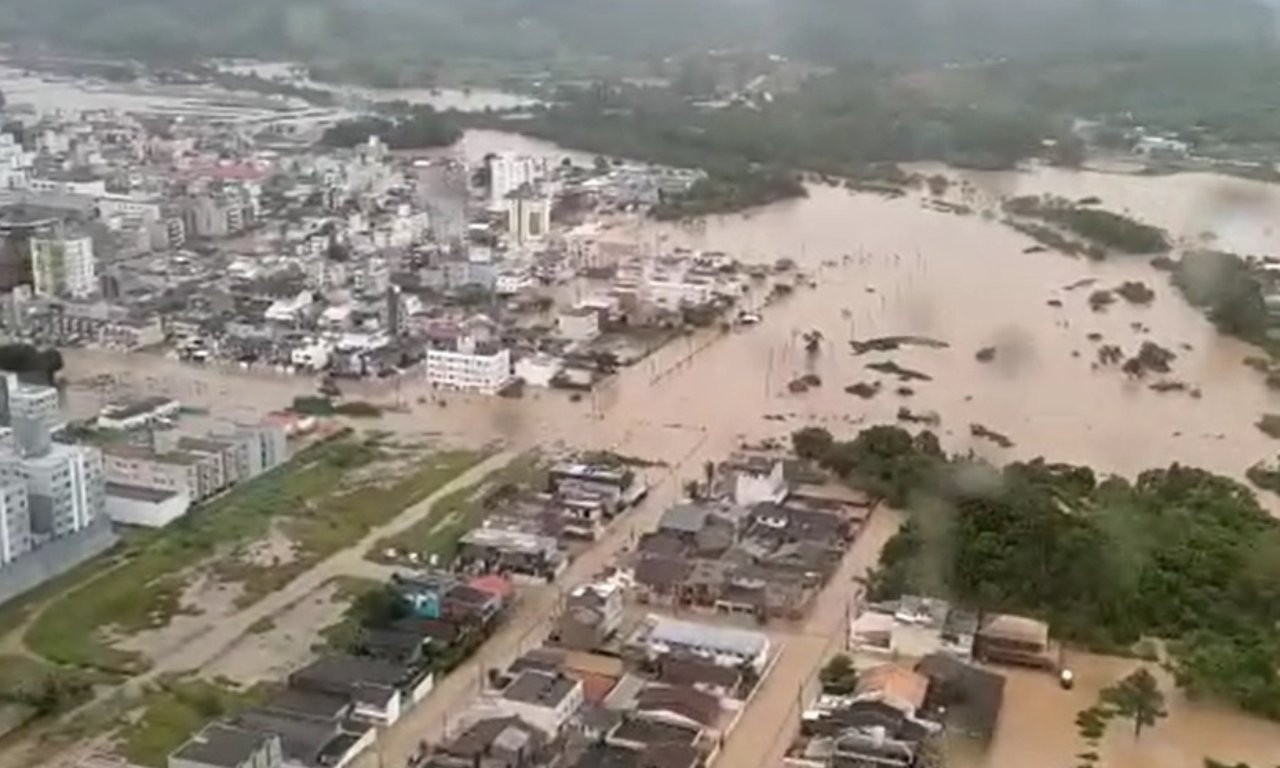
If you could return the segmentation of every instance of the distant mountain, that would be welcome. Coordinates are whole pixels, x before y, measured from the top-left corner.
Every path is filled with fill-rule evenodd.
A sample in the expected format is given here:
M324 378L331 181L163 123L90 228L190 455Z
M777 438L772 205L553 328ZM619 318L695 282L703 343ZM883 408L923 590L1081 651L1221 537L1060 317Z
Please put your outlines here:
M1004 55L1037 54L1121 46L1196 42L1271 43L1280 0L0 0L0 38L15 41L43 41L82 49L147 56L242 55L381 60L412 64L438 59L467 58L524 61L556 61L591 58L651 59L677 52L722 47L748 47L826 61L868 58L933 62Z

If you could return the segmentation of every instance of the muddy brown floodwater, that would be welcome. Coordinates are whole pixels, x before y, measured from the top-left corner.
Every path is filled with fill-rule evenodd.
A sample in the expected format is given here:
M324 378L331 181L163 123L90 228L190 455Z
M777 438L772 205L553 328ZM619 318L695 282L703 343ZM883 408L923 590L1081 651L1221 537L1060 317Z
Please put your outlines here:
M1051 253L1024 253L1031 241L979 213L1004 195L1050 193L1072 198L1098 196L1102 206L1166 227L1182 244L1212 242L1218 247L1250 253L1280 252L1271 222L1280 221L1280 188L1199 174L1157 178L1039 169L1023 173L947 174L957 181L949 199L973 204L979 215L962 216L926 209L916 194L895 200L815 186L810 197L688 227L623 221L642 242L726 251L747 262L793 258L815 282L769 308L761 325L722 336L712 332L676 341L576 405L559 393L540 393L518 401L447 395L448 407L439 407L420 383L406 382L394 396L410 409L378 422L377 427L478 440L501 436L513 442L615 448L625 453L685 463L684 476L698 475L701 460L720 458L740 440L781 437L808 423L848 436L865 424L895 421L899 408L940 414L939 436L951 451L973 451L998 461L1044 456L1126 476L1177 461L1240 477L1248 466L1277 452L1277 445L1252 426L1261 413L1280 410L1280 398L1241 362L1251 348L1219 335L1143 258L1115 257L1099 264ZM1010 671L1002 728L988 752L955 761L964 768L1025 768L1029 765L1068 765L1082 748L1071 721L1103 687L1123 675L1130 663L1110 658L1072 657L1081 684L1064 694L1049 677ZM1280 757L1280 726L1186 701L1171 693L1171 716L1134 745L1118 726L1103 747L1103 764L1123 768L1200 768L1203 756L1270 766ZM125 369L134 382L239 415L276 407L316 385L306 379L255 378L253 386L164 362L79 352L67 356L71 376ZM1147 340L1177 352L1170 376L1202 391L1201 400L1181 392L1157 393L1113 367L1095 367L1098 346L1112 343L1131 356ZM544 143L495 133L471 132L460 149L473 158L501 148L560 157L572 154ZM1129 280L1144 280L1158 295L1149 307L1117 302L1101 313L1088 308L1089 292ZM908 334L937 338L950 347L905 346L893 352L851 354L849 340ZM865 366L890 360L932 378L904 383ZM803 394L789 393L786 382L812 371L824 384ZM882 381L880 392L868 400L843 392L847 384ZM970 434L975 423L1010 437L1010 449ZM802 335L816 328L826 339L817 355L806 354ZM975 360L976 350L995 347L991 362ZM1097 285L1070 291L1064 287L1091 278ZM374 399L394 397L383 384Z

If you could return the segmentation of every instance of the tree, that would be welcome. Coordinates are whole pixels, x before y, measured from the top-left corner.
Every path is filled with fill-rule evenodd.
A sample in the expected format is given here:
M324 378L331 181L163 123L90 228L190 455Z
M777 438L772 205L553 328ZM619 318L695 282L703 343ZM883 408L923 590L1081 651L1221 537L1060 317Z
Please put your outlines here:
M1167 717L1164 696L1155 678L1146 667L1137 670L1116 684L1103 690L1101 694L1102 700L1113 708L1116 715L1133 721L1135 738L1139 738L1143 729L1154 725L1158 720Z
M845 654L836 654L820 671L819 678L822 685L823 692L835 695L846 695L855 691L857 680L857 673L849 656Z
M792 443L794 451L800 458L822 462L830 452L835 442L830 432L820 427L806 427L792 433Z
M716 465L714 461L707 460L704 464L703 468L704 472L704 480L706 488L709 494L713 485L716 471Z

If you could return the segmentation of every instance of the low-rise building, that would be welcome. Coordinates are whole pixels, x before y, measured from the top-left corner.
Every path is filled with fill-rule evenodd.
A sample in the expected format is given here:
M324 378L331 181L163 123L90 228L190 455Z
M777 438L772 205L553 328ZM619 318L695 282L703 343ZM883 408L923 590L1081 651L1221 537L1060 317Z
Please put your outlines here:
M527 670L519 674L500 694L493 703L504 713L519 718L551 738L558 736L571 718L584 703L583 685L580 681L558 673L550 674L534 670Z
M760 673L766 666L771 646L769 638L764 633L730 627L710 625L651 615L637 637L648 658L657 661L671 654L703 658L723 666L736 666L748 665Z
M599 312L595 309L584 307L579 307L562 311L557 318L557 331L560 336L571 341L580 342L590 341L600 335Z
M163 490L107 482L105 489L105 511L113 522L146 527L161 527L186 514L192 501L185 491Z
M509 384L512 378L510 351L491 342L482 343L469 336L459 338L453 343L442 343L427 349L425 365L425 375L427 383L434 387L477 392L488 394L496 394Z
M167 768L282 768L284 764L280 736L221 723L214 723L204 728L168 757Z
M100 428L119 430L132 430L174 418L179 414L182 405L176 400L162 396L153 396L110 405L102 409L95 421Z
M616 633L622 623L624 611L624 602L621 589L617 584L606 582L588 584L577 587L569 593L557 626L558 641L563 647L580 650L593 650L600 647Z

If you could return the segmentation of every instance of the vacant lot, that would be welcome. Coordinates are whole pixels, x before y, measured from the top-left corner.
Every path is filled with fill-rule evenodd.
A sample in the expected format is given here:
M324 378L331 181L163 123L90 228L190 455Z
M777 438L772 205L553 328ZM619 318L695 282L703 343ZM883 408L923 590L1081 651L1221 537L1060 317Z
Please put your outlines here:
M412 505L470 466L478 458L471 452L444 452L417 459L403 474L363 472L380 461L404 468L403 454L374 440L359 440L349 434L303 451L285 466L240 487L160 531L142 534L127 545L125 562L88 579L49 602L25 635L26 644L36 653L58 663L128 674L143 672L150 664L144 654L111 646L111 639L166 627L175 614L199 610L181 600L198 566L205 566L221 583L238 585L237 608L250 605ZM280 537L286 541L276 554L263 558L253 542Z
M531 451L516 457L504 467L491 473L478 483L455 491L442 498L433 505L431 512L405 531L380 541L367 554L368 559L380 562L398 562L400 558L416 556L419 562L426 562L434 555L439 563L447 563L455 554L459 540L469 531L482 522L487 512L485 500L513 493L521 488L542 488L544 472L539 453ZM396 556L388 556L393 549Z

